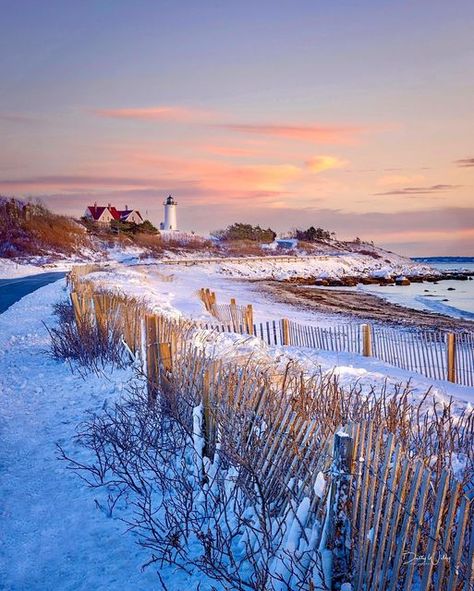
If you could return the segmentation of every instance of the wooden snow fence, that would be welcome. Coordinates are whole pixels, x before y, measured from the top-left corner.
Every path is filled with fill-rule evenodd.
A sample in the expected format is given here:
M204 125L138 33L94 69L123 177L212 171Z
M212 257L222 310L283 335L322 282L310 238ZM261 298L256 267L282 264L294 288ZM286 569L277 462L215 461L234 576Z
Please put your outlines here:
M375 432L371 421L346 427L347 436L338 432L335 436L316 418L304 412L304 406L292 400L290 392L284 391L277 399L271 385L257 376L253 367L249 375L234 368L222 376L222 364L213 364L205 373L202 396L203 411L204 454L212 461L217 439L227 453L244 461L250 498L257 480L267 505L278 515L295 512L305 498L309 499L309 511L304 526L310 529L319 523L318 537L312 540L317 548L322 541L323 530L327 530L327 547L333 552L334 578L328 588L337 588L336 583L351 582L355 591L435 590L470 591L474 582L473 563L474 539L472 491L464 491L445 469L439 477L428 469L421 460L411 459L396 441L396 435L383 429ZM324 491L317 490L316 480L321 473L327 479Z
M396 441L396 436L385 428L375 431L372 421L349 425L336 433L313 414L308 400L296 398L296 380L275 379L274 375L251 364L242 367L210 359L190 348L181 350L162 388L173 401L191 433L195 428L193 408L202 404L201 432L204 441L201 471L205 479L207 461L213 462L217 449L241 468L240 484L247 492L251 503L257 488L272 514L282 516L295 512L307 498L309 508L303 527L317 534L312 539L315 549L324 543L333 554L334 578L327 588L336 589L338 583L351 582L355 591L435 590L468 591L472 590L474 544L472 491L464 491L445 469L439 477L428 469L420 459L411 459ZM326 484L323 490L315 484L322 474ZM185 404L180 404L176 397L187 392Z
M230 332L253 334L254 329L253 308L251 304L243 306L237 304L235 298L231 299L230 304L218 304L215 292L203 288L197 293L204 304L206 310L224 326Z
M332 553L333 577L326 588L337 589L343 582L350 582L354 591L395 591L416 589L420 591L472 591L474 582L474 563L473 490L464 490L446 470L435 474L419 459L411 457L385 425L374 428L374 421L365 421L336 430L319 411L316 384L302 384L299 373L284 372L280 374L249 359L243 365L208 356L195 346L196 324L147 313L140 303L115 294L97 292L86 282L77 280L71 298L77 323L95 321L103 332L120 327L127 349L142 363L147 378L149 403L154 404L157 399L181 420L191 435L195 432L195 407L202 407L200 431L204 440L201 471L205 479L206 467L215 457L217 450L240 468L240 483L252 503L257 489L273 516L294 515L304 502L308 507L301 533L307 544L309 531L313 532L312 545L315 555L326 549ZM281 321L278 325L281 340L308 339L307 333ZM332 346L352 347L357 334L349 330L339 331L341 342L333 341ZM312 589L312 573L308 572L308 591ZM311 333L307 342L314 343L315 333Z
M372 356L399 368L419 373L435 380L445 380L467 386L474 386L474 333L470 332L447 333L439 330L411 330L365 324L347 324L332 326L320 326L304 325L285 319L254 323L252 306L236 306L235 300L231 300L231 305L217 305L216 294L207 289L203 289L198 292L207 309L219 322L217 326L207 323L200 323L201 327L226 332L235 332L258 337L270 346L291 346L304 347L327 351L355 353L368 357Z
M417 591L468 591L473 589L474 581L473 562L474 556L473 491L462 490L458 482L444 469L439 479L418 459L412 460L396 442L396 434L375 432L372 422L351 426L351 433L354 444L350 493L347 506L351 527L351 568L353 575L352 583L355 590L388 591L417 589Z

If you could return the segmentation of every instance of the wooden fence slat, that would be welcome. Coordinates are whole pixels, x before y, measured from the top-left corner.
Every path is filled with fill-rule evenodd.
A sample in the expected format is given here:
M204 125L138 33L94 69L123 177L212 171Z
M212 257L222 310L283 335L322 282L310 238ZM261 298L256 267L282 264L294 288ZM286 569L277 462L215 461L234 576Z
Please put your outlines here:
M418 554L418 547L421 529L423 524L425 509L425 505L429 489L430 470L425 469L423 473L422 482L418 496L418 508L416 514L412 531L411 542L409 553L409 557L416 557ZM414 560L410 560L408 566L405 576L405 580L404 591L411 591L416 561ZM392 582L390 591L395 589Z
M370 545L368 554L366 558L366 567L365 569L369 576L374 573L372 561L378 544L381 544L378 540L379 529L382 510L382 505L384 500L385 492L388 482L388 476L392 467L392 456L395 444L394 439L394 435L391 433L388 438L386 444L385 458L382 466L382 470L378 485L377 496L374 511L374 521L371 530L372 543Z
M441 544L443 553L448 553L450 550L450 542L452 538L452 530L461 486L459 482L454 482L451 487L451 491L450 500L443 526L444 531ZM434 579L438 581L443 581L446 568L446 562L443 558L438 561Z
M462 552L463 542L470 506L470 502L464 494L461 499L456 527L456 534L450 566L450 576L448 584L448 590L455 590L459 574L459 565Z
M435 555L439 531L441 524L442 515L441 514L449 485L449 475L447 471L443 470L438 486L438 492L434 508L433 514L431 518L431 524L426 555L430 557ZM421 589L429 589L431 582L431 577L434 566L434 560L426 560L424 566L421 584Z

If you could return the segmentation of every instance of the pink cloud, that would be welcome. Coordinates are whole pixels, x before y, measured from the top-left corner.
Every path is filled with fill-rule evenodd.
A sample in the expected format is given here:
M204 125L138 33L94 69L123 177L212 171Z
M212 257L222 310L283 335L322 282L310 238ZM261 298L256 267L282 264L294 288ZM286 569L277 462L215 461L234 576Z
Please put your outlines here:
M221 128L240 133L252 134L284 138L315 143L351 143L355 141L359 135L367 130L363 127L353 126L334 125L276 124L250 124L228 123L226 124L216 124L215 127Z
M152 186L156 180L150 179L113 176L87 175L53 175L49 176L41 176L0 180L0 188L4 189L26 189L38 187L68 187L72 188L97 187L115 187L119 186L136 187Z
M213 115L209 112L202 110L176 106L156 106L158 107L138 108L116 108L94 109L93 112L100 117L107 118L132 120L141 121L166 121L187 122L197 120L205 120Z

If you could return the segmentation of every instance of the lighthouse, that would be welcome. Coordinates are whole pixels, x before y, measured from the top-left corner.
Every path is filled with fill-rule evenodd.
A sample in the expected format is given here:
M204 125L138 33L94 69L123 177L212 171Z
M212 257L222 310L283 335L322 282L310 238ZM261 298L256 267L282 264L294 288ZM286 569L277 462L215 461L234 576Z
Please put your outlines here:
M167 231L177 231L177 215L176 211L177 203L170 194L164 203L164 221L160 225L160 229Z

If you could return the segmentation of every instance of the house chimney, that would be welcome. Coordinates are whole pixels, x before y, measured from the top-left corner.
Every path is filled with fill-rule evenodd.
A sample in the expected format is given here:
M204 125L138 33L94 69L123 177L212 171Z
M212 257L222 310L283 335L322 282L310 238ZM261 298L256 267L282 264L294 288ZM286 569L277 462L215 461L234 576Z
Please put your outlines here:
M125 211L128 211L128 205L125 205Z
M111 208L111 203L108 203L108 208Z
M97 201L95 201L94 204L94 213L96 212L97 208Z

